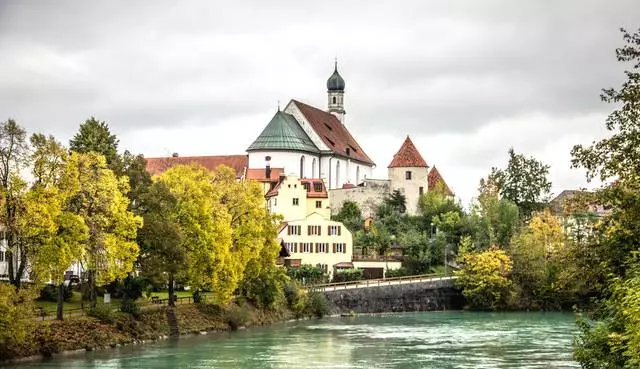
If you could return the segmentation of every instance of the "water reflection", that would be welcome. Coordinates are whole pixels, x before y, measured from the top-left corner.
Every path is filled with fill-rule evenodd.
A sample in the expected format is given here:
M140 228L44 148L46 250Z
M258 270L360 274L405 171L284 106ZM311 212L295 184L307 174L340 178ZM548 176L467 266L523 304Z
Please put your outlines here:
M548 313L506 313L502 314L455 312L438 312L351 318L340 318L282 324L266 328L255 328L243 331L183 339L176 341L66 357L44 362L19 366L26 368L257 368L483 368L579 368L571 359L571 344L575 330L572 314Z

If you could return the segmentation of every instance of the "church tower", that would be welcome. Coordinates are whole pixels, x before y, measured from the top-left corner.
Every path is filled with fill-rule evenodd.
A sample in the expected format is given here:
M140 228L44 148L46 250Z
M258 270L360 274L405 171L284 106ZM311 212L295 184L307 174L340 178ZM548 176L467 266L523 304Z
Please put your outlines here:
M328 103L328 111L333 114L344 124L344 117L346 113L344 109L344 97L345 81L340 75L337 70L337 59L334 66L334 71L327 81Z

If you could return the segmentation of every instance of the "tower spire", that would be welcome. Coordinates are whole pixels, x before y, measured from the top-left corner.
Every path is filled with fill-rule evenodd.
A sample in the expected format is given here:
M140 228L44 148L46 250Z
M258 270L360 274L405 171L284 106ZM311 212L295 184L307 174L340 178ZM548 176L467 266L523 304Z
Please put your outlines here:
M345 82L339 73L337 69L337 55L334 59L334 70L332 74L327 81L328 103L328 111L335 115L344 125L344 116L346 113L344 109L344 96Z

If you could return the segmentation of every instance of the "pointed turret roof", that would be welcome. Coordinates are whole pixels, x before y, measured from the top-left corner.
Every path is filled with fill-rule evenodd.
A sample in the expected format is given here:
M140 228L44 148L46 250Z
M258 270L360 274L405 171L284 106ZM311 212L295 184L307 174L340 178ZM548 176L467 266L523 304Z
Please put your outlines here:
M394 156L392 161L387 168L402 167L428 167L426 162L421 155L411 140L409 136L407 136L401 147L398 151Z
M432 191L435 190L438 183L442 183L444 187L445 193L450 196L454 195L452 191L450 189L437 169L435 165L434 165L432 169L429 171L428 176L428 191Z
M278 110L269 123L258 137L249 147L246 151L267 150L295 150L315 153L319 153L318 148L313 143L307 134L293 116Z

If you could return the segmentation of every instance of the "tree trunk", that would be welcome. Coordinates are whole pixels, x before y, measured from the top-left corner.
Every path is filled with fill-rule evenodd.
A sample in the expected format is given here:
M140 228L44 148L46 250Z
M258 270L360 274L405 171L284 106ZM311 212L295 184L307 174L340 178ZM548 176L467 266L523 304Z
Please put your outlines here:
M16 278L15 276L14 263L14 256L12 251L11 250L7 250L6 254L6 258L8 265L8 270L9 282L18 289L20 286L20 278Z
M171 307L175 306L175 302L174 293L175 295L174 286L174 278L173 274L170 274L169 279L168 293L169 303L168 303Z
M89 280L89 295L90 305L91 307L95 307L97 303L96 287L95 274L95 270L89 270L88 276Z
M63 314L64 294L64 281L58 286L57 305L57 320L63 321Z

